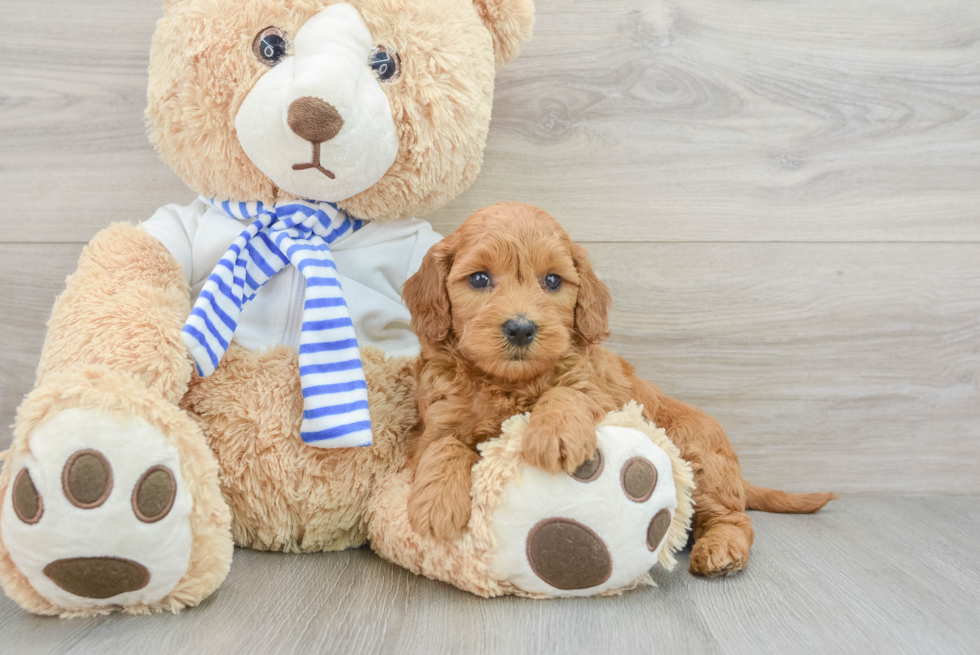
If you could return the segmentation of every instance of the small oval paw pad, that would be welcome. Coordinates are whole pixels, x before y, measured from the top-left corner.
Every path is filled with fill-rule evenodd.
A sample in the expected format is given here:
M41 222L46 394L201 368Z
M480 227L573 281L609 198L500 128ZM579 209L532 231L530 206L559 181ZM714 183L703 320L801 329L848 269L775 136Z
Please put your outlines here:
M153 523L162 519L168 514L173 505L176 495L177 488L174 476L170 469L164 466L158 465L147 470L140 479L134 489L132 496L132 504L134 512L139 520L145 523Z
M665 509L661 509L654 517L649 524L647 532L647 547L651 552L656 550L663 540L669 529L672 520L669 511Z
M43 514L43 501L34 484L26 467L17 474L13 489L13 508L18 518L26 524L34 524L38 522Z
M633 457L626 462L621 470L621 485L626 496L631 500L638 503L644 502L651 497L656 487L658 475L655 467L650 461L643 457Z
M70 456L64 467L62 475L62 485L65 496L74 506L83 509L91 509L101 506L109 496L113 485L112 469L105 457L98 451L90 449L75 452Z
M603 471L605 463L601 448L597 447L592 458L584 462L571 474L573 478L581 482L590 482L598 478Z

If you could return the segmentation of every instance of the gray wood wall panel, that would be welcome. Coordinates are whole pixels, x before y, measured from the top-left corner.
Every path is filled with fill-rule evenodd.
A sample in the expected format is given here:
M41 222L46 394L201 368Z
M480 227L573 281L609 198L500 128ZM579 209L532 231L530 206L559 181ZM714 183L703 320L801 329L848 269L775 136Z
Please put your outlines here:
M612 0L597 11L593 2L540 3L537 33L516 65L501 75L486 168L470 192L436 215L435 224L447 227L479 207L499 199L501 190L563 216L577 239L602 240L844 241L849 240L978 240L980 230L980 4L955 0L900 2L877 0L810 2L771 0L761 2Z
M561 216L578 240L652 241L978 241L980 233L980 4L964 0L783 2L608 0L599 12L588 0L539 1L537 31L519 60L501 70L484 172L471 191L430 217L438 228L448 231L475 209L501 199L525 199ZM6 241L85 241L109 220L137 220L149 216L158 205L191 198L185 186L150 152L142 126L148 44L160 10L157 0L44 0L2 0L6 46L13 54L0 73L0 92L5 98L0 126L0 163L7 206L30 207L31 220L9 226L0 235Z
M725 423L752 479L769 485L863 491L974 493L980 490L980 417L978 355L980 293L980 4L961 0L772 2L610 0L599 12L586 0L539 1L536 35L517 61L501 70L484 171L472 189L429 218L446 233L477 207L505 198L531 201L554 213L589 250L615 294L613 347L669 392L704 407ZM11 57L0 72L0 185L5 207L0 213L0 275L8 292L0 316L0 421L6 425L31 382L49 306L86 240L111 221L144 219L163 203L188 201L193 195L157 158L145 139L142 121L148 44L160 9L157 1L0 0Z
M745 474L757 483L793 489L831 489L841 492L980 493L980 289L980 277L975 270L980 248L974 244L766 244L618 244L587 244L599 275L609 284L615 299L610 347L635 364L641 374L671 394L701 407L721 420L739 451ZM0 244L0 274L11 281L11 311L0 312L0 389L0 424L9 424L22 395L30 389L50 306L82 248L72 244ZM0 433L0 447L10 438Z

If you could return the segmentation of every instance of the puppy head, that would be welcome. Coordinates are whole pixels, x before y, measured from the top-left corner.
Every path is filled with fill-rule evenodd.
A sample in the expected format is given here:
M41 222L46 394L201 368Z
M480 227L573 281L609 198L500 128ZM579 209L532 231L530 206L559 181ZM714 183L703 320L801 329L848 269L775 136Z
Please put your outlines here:
M595 276L585 250L574 244L554 218L537 208L519 203L500 203L478 211L427 254L419 270L405 285L404 298L413 316L413 326L425 349L451 348L485 372L500 379L516 381L534 378L553 368L560 358L577 346L600 343L608 336L608 311L611 300L607 287Z

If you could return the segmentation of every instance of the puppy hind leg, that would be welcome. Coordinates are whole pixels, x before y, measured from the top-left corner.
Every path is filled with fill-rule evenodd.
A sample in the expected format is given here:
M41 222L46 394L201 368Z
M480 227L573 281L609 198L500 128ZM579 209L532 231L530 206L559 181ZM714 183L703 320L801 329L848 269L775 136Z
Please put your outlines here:
M737 456L720 424L696 408L666 396L650 383L634 377L634 398L643 405L646 417L664 429L686 460L690 462L695 475L693 534L695 541L691 554L690 569L692 573L709 576L725 575L745 569L754 537L751 518L746 514L745 489Z
M751 518L745 513L745 502L744 491L740 483L740 469L734 453L704 452L693 451L682 453L691 461L695 476L696 488L693 495L695 502L695 513L693 521L694 545L691 552L690 569L692 573L707 576L723 576L742 570L747 566L754 535Z

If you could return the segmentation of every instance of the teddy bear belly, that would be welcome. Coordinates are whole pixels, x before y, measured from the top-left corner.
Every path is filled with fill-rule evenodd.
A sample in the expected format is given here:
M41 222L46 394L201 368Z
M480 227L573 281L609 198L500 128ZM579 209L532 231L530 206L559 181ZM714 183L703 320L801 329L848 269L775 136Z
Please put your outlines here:
M372 417L374 445L366 448L327 449L308 446L298 436L303 408L296 350L281 345L262 352L251 352L233 343L217 371L205 378L195 378L181 404L200 424L219 463L222 493L232 512L232 530L236 545L263 550L298 552L345 549L363 544L367 537L367 505L378 473L402 467L405 459L405 441L418 418L411 367L414 358L389 358L376 348L366 347L362 351Z

